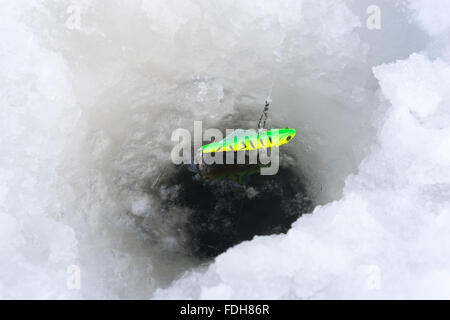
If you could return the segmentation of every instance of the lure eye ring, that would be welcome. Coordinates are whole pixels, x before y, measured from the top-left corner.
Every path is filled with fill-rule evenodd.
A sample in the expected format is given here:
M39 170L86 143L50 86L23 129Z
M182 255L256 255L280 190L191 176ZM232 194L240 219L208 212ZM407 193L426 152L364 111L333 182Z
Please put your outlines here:
M286 141L290 141L292 138L290 135L286 138Z

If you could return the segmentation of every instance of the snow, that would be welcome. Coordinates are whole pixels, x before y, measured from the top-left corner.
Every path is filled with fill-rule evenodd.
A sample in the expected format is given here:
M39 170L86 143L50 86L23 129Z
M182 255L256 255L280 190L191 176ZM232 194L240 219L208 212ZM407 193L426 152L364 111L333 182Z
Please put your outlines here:
M0 298L176 298L223 299L416 298L450 298L450 95L449 2L444 0L384 1L304 0L300 1L220 1L213 5L208 1L108 1L58 1L52 2L2 1L0 37L0 146ZM166 164L170 150L168 134L178 127L190 128L195 120L204 119L209 126L228 114L251 111L258 115L273 80L272 106L278 107L271 119L297 129L295 151L318 204L313 213L301 217L286 234L257 237L229 249L206 265L181 253L174 232L182 218L178 208L164 208L141 188L169 173ZM365 31L365 7L375 4L381 6L382 30ZM68 5L81 6L81 30L70 30L65 27ZM67 288L69 266L81 267L81 289ZM181 190L161 188L159 196L169 199ZM164 220L174 219L172 228L165 228Z
M450 10L450 2L443 0L409 0L409 6L414 12L414 19L428 32L433 35L437 35L446 31L450 28L450 22L448 18L448 13Z

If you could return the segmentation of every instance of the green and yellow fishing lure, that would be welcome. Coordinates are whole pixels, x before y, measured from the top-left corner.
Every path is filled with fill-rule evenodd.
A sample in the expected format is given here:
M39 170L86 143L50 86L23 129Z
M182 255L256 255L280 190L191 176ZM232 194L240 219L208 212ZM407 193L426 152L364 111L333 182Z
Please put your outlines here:
M237 130L228 136L223 140L202 146L202 153L230 152L265 149L274 147L278 147L291 141L296 133L295 129L284 128L286 129L273 129L259 133L249 130Z

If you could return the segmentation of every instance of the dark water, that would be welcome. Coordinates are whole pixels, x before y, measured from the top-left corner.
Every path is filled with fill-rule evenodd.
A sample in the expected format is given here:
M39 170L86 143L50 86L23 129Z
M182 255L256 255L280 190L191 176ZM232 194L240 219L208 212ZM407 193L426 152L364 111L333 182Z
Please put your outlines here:
M188 170L187 166L177 166L160 182L168 190L177 190L164 199L160 199L163 208L177 207L177 215L185 215L177 228L182 230L184 247L188 253L200 258L209 258L214 257L241 242L252 239L256 235L266 235L283 233L287 231L293 222L297 220L302 213L311 212L314 202L309 198L308 191L298 174L296 169L289 166L284 166L281 158L281 164L278 174L271 176L262 176L259 172L259 168L255 165L241 165L230 168L230 165L215 165L213 173L219 171L217 175L212 174L202 177Z

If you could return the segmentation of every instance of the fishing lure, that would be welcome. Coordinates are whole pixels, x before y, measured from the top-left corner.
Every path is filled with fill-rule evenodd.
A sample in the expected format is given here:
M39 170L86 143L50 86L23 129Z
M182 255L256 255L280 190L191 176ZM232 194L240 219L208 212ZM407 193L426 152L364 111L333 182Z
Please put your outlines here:
M274 129L257 133L256 131L238 129L221 141L212 143L202 146L202 153L230 152L266 149L283 145L288 143L292 140L296 133L295 129L286 128L284 129Z

